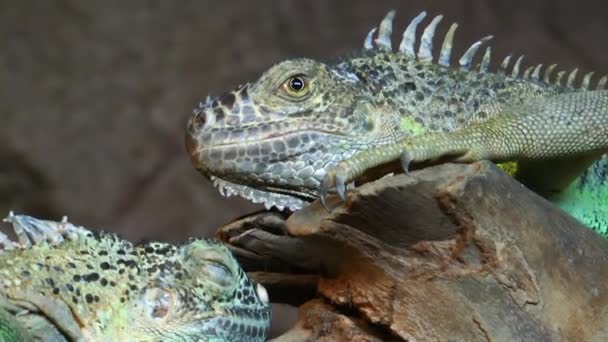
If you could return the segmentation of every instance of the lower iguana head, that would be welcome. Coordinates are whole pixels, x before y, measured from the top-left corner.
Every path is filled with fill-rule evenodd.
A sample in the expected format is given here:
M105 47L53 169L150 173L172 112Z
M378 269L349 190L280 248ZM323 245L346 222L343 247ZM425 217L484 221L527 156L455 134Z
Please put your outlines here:
M81 334L85 340L140 341L219 341L223 340L264 341L268 329L270 316L268 298L264 288L249 279L226 247L210 239L192 239L177 246L160 242L151 242L135 246L113 234L92 232L65 222L40 221L26 216L11 216L10 219L22 244L9 243L4 239L5 250L0 249L0 297L15 303L25 302L39 308L43 306L39 300L66 304ZM50 322L59 321L57 317L49 317ZM64 332L69 329L60 324ZM0 248L4 242L0 237Z

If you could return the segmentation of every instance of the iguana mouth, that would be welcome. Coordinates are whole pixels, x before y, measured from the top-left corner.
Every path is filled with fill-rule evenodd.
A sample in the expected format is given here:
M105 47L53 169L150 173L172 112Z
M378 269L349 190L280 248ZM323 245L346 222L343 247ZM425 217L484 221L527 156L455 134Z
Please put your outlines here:
M337 136L344 136L346 135L338 131L327 131L304 127L304 128L292 130L282 133L271 133L266 136L254 139L249 139L241 141L218 142L214 141L212 145L211 145L206 148L213 148L228 147L259 144L266 143L272 143L276 141L289 143L290 138L301 138L305 141L310 139L311 140L319 139L325 135L334 137Z
M245 198L255 203L260 203L264 205L266 209L270 209L274 206L279 210L289 209L295 211L307 206L313 199L312 197L299 193L289 194L281 192L272 192L278 190L272 189L266 191L239 184L233 183L215 176L209 176L212 183L218 190L222 196L229 197L235 195Z

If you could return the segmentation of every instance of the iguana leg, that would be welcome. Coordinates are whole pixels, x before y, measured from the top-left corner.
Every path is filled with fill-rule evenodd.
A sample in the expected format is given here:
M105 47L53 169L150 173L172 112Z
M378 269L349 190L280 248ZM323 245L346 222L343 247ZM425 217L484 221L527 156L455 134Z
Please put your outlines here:
M11 290L0 294L0 341L67 341L66 337L72 341L85 341L80 328L69 307L63 302L33 291L21 290ZM59 222L40 220L24 215L15 215L11 211L4 221L11 224L19 242L12 242L4 234L0 234L0 251L18 248L28 248L33 245L44 244L57 244L67 239L72 239L79 234L86 233L87 231L68 222L66 218Z
M31 341L52 342L85 341L82 333L69 308L64 302L30 291L19 291L10 294L11 299L0 295L0 341Z
M22 316L19 320L21 326L25 328L30 335L37 337L47 337L55 334L58 338L50 339L40 339L43 341L56 341L63 340L59 337L66 336L71 341L85 341L84 337L81 332L81 328L75 319L69 307L63 302L41 294L31 291L13 291L6 295L10 297L9 302L15 307L20 307L23 313L19 313L14 310L17 317ZM42 317L42 320L36 317Z
M557 159L578 158L585 155L600 154L608 151L608 91L600 90L564 94L531 100L525 104L511 107L488 120L450 133L436 133L423 135L361 152L350 159L341 162L328 172L321 186L321 201L330 189L335 187L339 195L344 198L344 186L371 168L400 159L406 167L412 162L420 162L444 158L458 162L472 162L484 159L496 161Z

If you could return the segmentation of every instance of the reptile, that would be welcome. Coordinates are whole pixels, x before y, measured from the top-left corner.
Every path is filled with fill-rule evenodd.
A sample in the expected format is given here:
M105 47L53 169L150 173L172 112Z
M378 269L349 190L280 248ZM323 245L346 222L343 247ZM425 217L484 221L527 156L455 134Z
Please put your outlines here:
M244 84L219 96L210 96L198 104L187 125L186 146L195 167L226 195L236 194L269 207L300 209L319 197L324 201L327 193L336 193L345 200L347 190L374 172L387 173L383 169L404 171L441 162L472 162L490 159L529 188L549 200L604 236L608 235L608 91L604 90L608 79L605 75L595 82L592 71L577 79L577 70L556 72L556 64L545 67L541 64L524 67L523 57L508 56L497 66L490 68L492 52L488 42L493 36L487 36L472 44L454 64L451 57L457 23L452 24L445 35L438 53L433 53L435 33L444 16L435 16L417 38L417 29L427 12L420 13L408 25L397 48L392 45L392 25L395 11L390 11L377 28L373 28L366 37L362 49L346 56L327 62L303 58L285 60L269 68L256 81Z
M18 240L13 242L0 232L0 342L25 341L264 341L269 327L270 313L267 292L262 286L251 281L225 246L211 239L191 239L179 245L157 242L148 242L135 245L110 233L92 231L64 220L60 222L48 221L11 213L5 221L11 223Z

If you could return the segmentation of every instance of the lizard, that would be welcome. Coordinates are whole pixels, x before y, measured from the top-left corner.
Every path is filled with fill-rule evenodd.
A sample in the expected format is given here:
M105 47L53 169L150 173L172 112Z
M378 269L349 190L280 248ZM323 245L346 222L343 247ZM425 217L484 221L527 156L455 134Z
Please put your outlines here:
M11 214L4 221L11 223L18 240L12 241L0 231L0 342L29 341L264 341L269 327L270 315L268 295L265 289L248 278L226 246L214 240L205 238L192 238L178 245L161 242L147 242L135 245L111 233L94 231L72 224L65 219L60 222L37 219L30 216Z
M389 11L380 24L368 33L360 50L332 61L326 62L305 58L288 59L271 67L256 80L239 86L219 96L209 96L196 107L187 124L185 144L194 166L217 186L223 195L238 195L271 208L298 210L319 197L323 203L328 193L333 191L346 201L346 191L374 170L391 165L404 171L438 162L470 162L491 160L528 187L603 235L608 236L608 138L608 93L605 89L608 77L602 77L592 86L592 71L577 81L577 70L556 72L556 64L545 67L541 64L523 67L523 56L508 55L493 72L490 67L492 52L488 42L493 36L486 36L472 44L453 66L451 55L457 23L452 24L446 32L437 57L433 55L434 36L443 15L435 16L423 30L418 45L417 28L426 16L425 10L416 16L405 29L397 49L392 46L392 34L395 11ZM476 55L484 45L486 50L476 64Z

